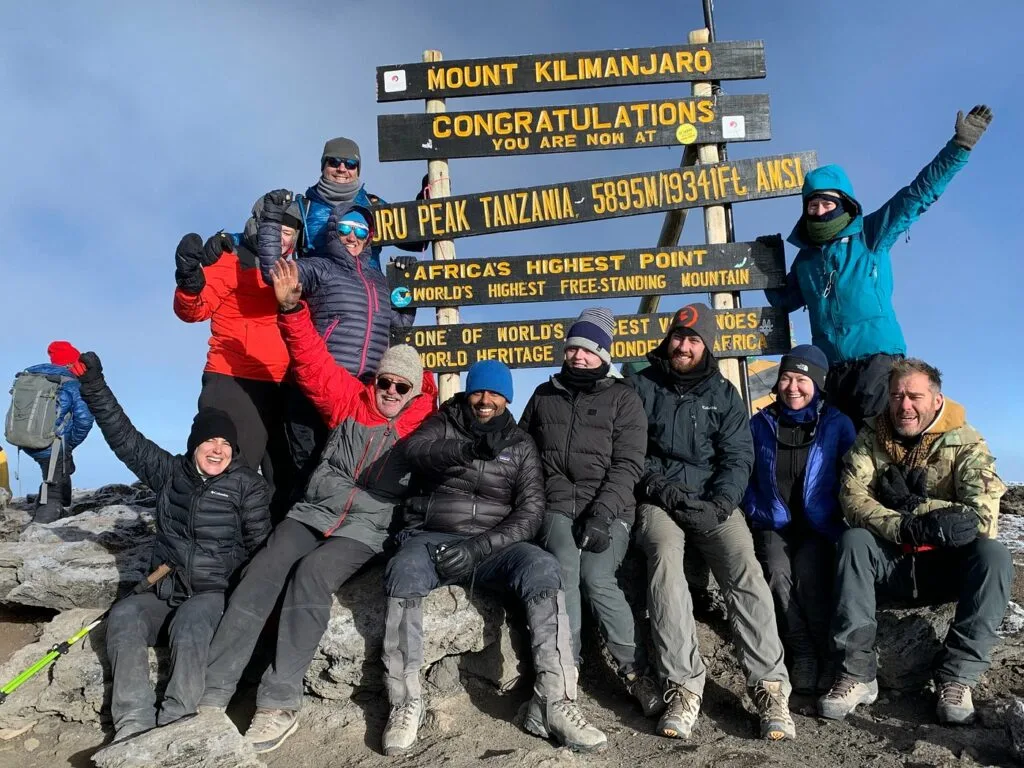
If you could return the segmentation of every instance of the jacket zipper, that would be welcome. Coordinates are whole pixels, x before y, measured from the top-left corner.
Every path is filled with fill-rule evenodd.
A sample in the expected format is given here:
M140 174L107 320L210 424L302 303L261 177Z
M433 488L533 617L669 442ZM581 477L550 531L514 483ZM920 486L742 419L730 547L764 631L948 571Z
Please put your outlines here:
M195 519L196 507L199 500L205 493L210 484L216 479L210 478L203 481L200 486L197 493L193 493L190 502L189 525L189 548L186 560L186 573L182 581L184 587L189 598L193 596L193 592L191 583L191 579L195 549Z
M564 455L564 462L567 470L569 466L571 441L573 429L575 424L579 395L570 395L571 407L570 420L567 431ZM572 484L571 519L575 521L576 515L576 485L574 481Z
M367 299L367 322L361 354L358 375L362 375L364 371L373 321L374 310L373 303L375 296L371 296L370 286L363 274L361 262L357 257L356 262L357 272L363 284Z
M366 446L355 468L353 480L353 488L348 496L338 519L335 524L327 529L324 533L325 538L329 536L338 529L346 518L349 511L354 501L355 496L358 490L358 478L367 455L377 436L373 436ZM378 447L371 460L371 463L377 459L382 451L387 441L387 437L390 433L391 423L389 422Z

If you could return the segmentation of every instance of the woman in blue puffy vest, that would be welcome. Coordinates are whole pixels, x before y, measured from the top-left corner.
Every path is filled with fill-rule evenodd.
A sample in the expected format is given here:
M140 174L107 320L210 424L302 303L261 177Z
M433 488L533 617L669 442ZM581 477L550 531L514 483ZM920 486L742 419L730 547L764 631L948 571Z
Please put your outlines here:
M794 691L810 692L819 687L819 680L828 687L827 659L835 544L844 527L838 500L840 461L854 441L855 432L851 419L824 401L824 386L829 364L824 353L813 345L804 345L793 348L780 362L775 402L755 415L751 422L756 461L741 505L753 530L755 550L774 598L779 629L791 671L790 678Z

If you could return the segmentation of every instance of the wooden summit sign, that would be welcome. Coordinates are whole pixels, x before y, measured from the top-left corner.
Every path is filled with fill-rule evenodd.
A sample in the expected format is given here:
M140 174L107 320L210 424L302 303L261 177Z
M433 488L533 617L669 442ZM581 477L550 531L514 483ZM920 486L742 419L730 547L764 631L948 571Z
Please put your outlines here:
M670 210L739 202L799 194L805 173L816 166L816 152L805 152L614 176L555 184L448 197L436 200L412 201L374 207L375 224L374 245L427 240L441 240Z
M767 140L771 138L768 95L721 95L646 101L583 104L549 107L532 107L426 114L378 115L378 147L380 161L501 156L660 146Z
M479 360L496 359L513 368L540 367L556 367L560 365L565 334L576 318L553 319L442 326L417 326L392 331L392 344L409 343L418 349L424 368L440 373L462 371ZM722 310L715 311L718 333L714 345L714 354L719 357L780 354L789 350L790 336L788 315L780 310L765 307ZM611 354L614 362L640 361L663 341L675 313L618 316Z
M765 77L764 46L762 41L744 41L560 53L389 65L377 67L377 102L559 90L668 82L752 79Z
M403 271L391 264L388 268L392 304L397 307L460 306L602 298L631 297L641 294L682 294L714 291L760 290L784 286L786 272L782 237L777 235L751 242L610 251L598 251L474 259L420 262Z

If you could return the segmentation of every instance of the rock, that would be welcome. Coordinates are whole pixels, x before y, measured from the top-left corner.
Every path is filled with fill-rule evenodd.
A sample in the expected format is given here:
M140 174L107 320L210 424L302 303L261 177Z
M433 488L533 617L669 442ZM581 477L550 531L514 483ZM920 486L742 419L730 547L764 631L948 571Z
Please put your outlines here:
M32 752L39 748L41 743L38 739L34 738L28 738L23 744L23 748L28 752Z
M876 645L878 656L878 682L881 687L902 690L919 688L931 679L935 654L939 651L953 617L955 605L951 604L942 604L934 607L912 608L899 608L883 607L878 610L878 627Z
M1024 761L1024 701L1016 697L1006 710L1004 718L1014 757L1017 761Z
M1017 483L1008 485L1007 491L1001 500L1000 511L1001 515L1015 515L1020 516L1024 515L1024 484Z
M97 768L149 768L160 765L164 768L264 768L266 764L258 759L251 745L243 738L230 720L224 714L204 713L161 728L157 728L122 742L109 745L93 755L92 759Z

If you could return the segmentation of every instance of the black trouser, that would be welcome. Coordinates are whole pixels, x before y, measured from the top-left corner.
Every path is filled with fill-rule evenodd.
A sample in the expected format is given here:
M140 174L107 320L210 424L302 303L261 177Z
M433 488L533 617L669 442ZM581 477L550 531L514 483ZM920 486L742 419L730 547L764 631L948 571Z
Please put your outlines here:
M58 452L52 479L48 482L49 469L51 462L51 457L36 460L40 467L42 474L42 481L37 499L37 506L33 518L35 522L44 523L54 522L60 518L63 512L63 507L70 506L72 499L72 484L71 475L76 471L71 451L65 451L62 444ZM46 498L43 502L44 488Z
M211 640L224 608L224 592L200 593L175 606L150 591L120 600L114 605L106 621L106 648L113 678L111 712L115 731L132 724L148 727L167 724L195 712L204 688L204 674ZM171 655L170 674L162 703L157 714L155 690L150 682L147 646L169 644Z
M198 408L215 408L226 412L235 424L242 460L251 469L260 470L272 491L272 511L275 523L282 518L287 510L291 490L290 473L290 460L284 430L281 385L274 382L240 378L212 372L204 372Z
M845 413L854 423L855 429L860 430L866 419L877 415L885 410L888 400L888 379L890 370L894 362L904 356L880 353L855 360L831 365L827 376L826 385L827 402Z
M292 491L288 500L292 503L301 499L329 435L330 431L316 408L294 383L286 382L282 384L284 406L286 439L291 462L291 476Z
M791 526L783 531L753 530L755 554L762 567L775 603L776 619L787 657L809 656L824 659L828 658L830 620L835 557L835 545L825 537L809 529L796 529Z
M832 626L836 658L841 671L863 682L875 680L877 663L874 647L877 628L876 611L876 589L897 598L909 598L917 594L922 602L933 603L957 600L956 612L938 659L936 678L941 682L957 682L973 686L988 668L992 649L999 639L996 633L1006 611L1013 574L1012 559L1005 545L993 539L979 538L965 547L937 549L912 555L904 553L898 545L878 538L866 529L856 528L845 531L839 542L835 594L836 606Z
M299 709L302 697L302 681L328 623L334 593L376 554L372 548L356 540L340 536L324 538L320 532L300 522L287 518L273 530L266 544L247 566L240 583L231 595L229 604L211 645L203 705L227 706L254 649L258 638L287 580L287 587L279 623L274 663L263 676L257 697L257 706L270 709Z

